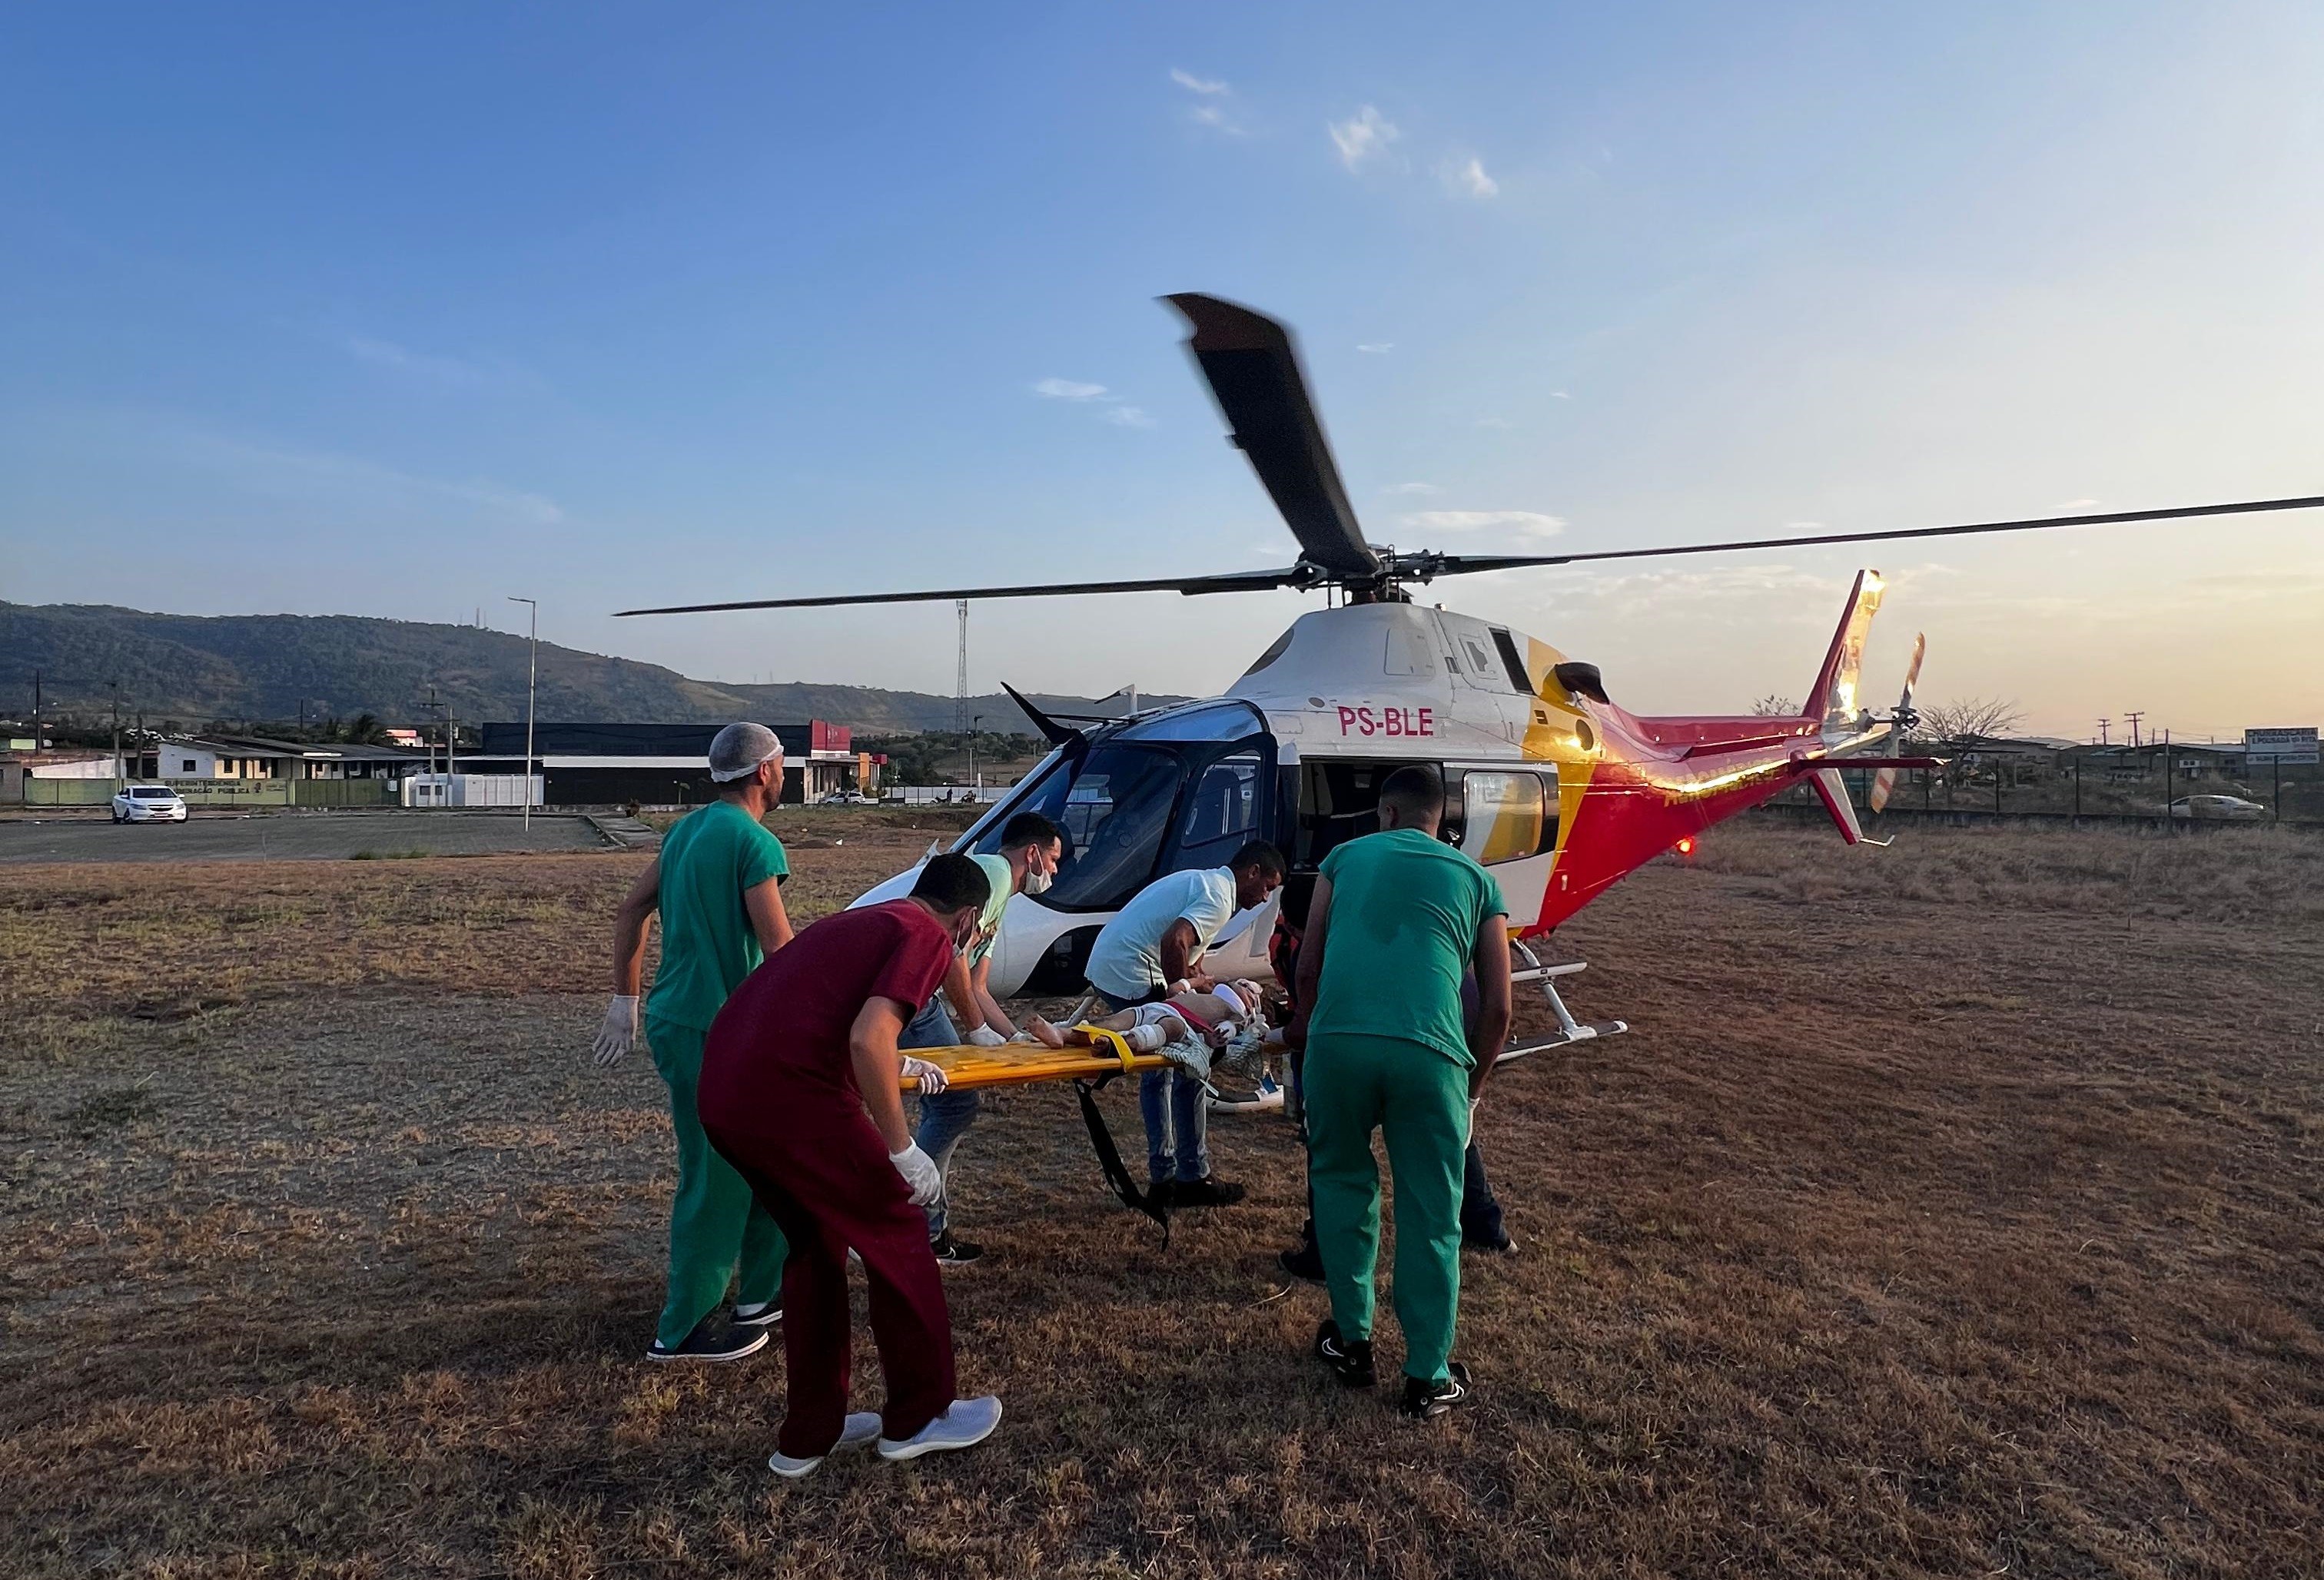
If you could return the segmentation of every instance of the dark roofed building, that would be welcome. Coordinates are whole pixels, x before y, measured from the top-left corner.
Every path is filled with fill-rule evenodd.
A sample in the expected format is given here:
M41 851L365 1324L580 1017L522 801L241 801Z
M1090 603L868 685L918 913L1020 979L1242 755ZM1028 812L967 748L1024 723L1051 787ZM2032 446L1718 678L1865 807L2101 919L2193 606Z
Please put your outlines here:
M715 797L719 788L709 778L706 757L710 744L723 725L608 722L543 722L533 725L533 756L544 781L543 799L548 805L697 805ZM783 746L785 762L784 801L798 803L853 787L859 763L849 727L812 720L807 724L770 725ZM461 772L516 774L524 772L527 725L520 721L480 725L480 752L459 758Z

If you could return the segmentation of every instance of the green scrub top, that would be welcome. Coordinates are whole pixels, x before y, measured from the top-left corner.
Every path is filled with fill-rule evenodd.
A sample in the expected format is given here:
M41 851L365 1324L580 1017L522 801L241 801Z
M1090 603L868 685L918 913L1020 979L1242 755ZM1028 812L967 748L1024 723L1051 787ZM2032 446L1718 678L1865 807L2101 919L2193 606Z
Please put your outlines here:
M1398 828L1363 836L1334 846L1319 869L1333 886L1321 977L1310 1025L1310 1038L1336 1034L1396 1038L1434 1048L1465 1068L1474 1065L1464 1036L1460 988L1472 960L1475 939L1486 918L1508 912L1498 882L1470 856L1418 829Z
M647 1017L706 1032L729 995L764 959L742 900L745 892L788 873L787 856L779 840L740 806L723 798L684 817L664 837L659 853L659 902L662 930L661 959L645 1009Z

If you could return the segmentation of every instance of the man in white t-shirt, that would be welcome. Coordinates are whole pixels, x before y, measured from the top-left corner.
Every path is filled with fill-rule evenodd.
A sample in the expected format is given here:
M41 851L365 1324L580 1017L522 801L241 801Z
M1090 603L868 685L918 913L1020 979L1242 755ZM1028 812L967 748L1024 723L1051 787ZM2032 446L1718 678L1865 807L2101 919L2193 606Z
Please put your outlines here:
M1225 867L1173 872L1144 888L1100 931L1085 967L1089 983L1113 1012L1163 997L1181 980L1204 989L1213 985L1197 961L1234 915L1262 903L1284 881L1286 867L1280 851L1263 842L1251 842L1239 850ZM1176 1068L1148 1072L1140 1080L1140 1106L1148 1144L1149 1179L1176 1206L1225 1206L1242 1199L1242 1187L1211 1178L1207 1154L1205 1095L1199 1082Z

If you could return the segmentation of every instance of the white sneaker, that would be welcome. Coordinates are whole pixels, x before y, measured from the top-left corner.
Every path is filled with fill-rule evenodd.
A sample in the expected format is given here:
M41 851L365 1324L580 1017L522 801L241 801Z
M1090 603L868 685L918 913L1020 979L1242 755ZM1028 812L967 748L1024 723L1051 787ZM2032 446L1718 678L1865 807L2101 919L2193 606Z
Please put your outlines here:
M876 1450L884 1460L899 1461L912 1459L928 1453L968 1448L985 1440L996 1429L1002 1413L1001 1403L997 1397L988 1396L957 1400L910 1438L899 1441L881 1437Z
M845 1417L841 1436L831 1452L863 1446L880 1438L881 1421L877 1412L856 1412ZM778 1474L789 1479L798 1479L813 1472L828 1455L797 1458L777 1452L769 1458L769 1468Z

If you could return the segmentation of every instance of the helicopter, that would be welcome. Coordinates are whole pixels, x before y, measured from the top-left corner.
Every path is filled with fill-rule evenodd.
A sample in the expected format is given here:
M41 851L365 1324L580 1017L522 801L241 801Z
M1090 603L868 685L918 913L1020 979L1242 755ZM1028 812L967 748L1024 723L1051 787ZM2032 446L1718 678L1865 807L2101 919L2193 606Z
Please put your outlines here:
M1544 964L1533 947L1638 865L1797 784L1809 784L1849 845L1866 841L1840 768L1877 770L1871 805L1885 805L1898 769L1938 767L1940 760L1884 752L1915 723L1912 699L1926 641L1918 642L1896 705L1877 713L1862 698L1864 639L1886 590L1877 571L1859 572L1800 710L1788 716L1638 716L1618 704L1600 668L1504 624L1414 602L1411 590L1443 577L1616 559L1955 536L2324 506L2318 497L1557 555L1464 555L1399 550L1368 542L1347 496L1287 328L1262 313L1209 294L1165 297L1191 329L1186 345L1230 430L1301 550L1290 567L1206 576L767 599L623 611L628 615L1166 591L1194 596L1285 588L1327 593L1327 606L1301 615L1221 696L1108 719L1046 713L1007 688L1052 747L1046 758L948 848L991 853L1015 814L1039 811L1064 830L1065 856L1047 892L1010 898L991 959L996 994L1077 995L1090 949L1102 926L1148 882L1173 871L1222 865L1248 840L1268 840L1286 854L1291 873L1282 891L1235 919L1203 958L1213 977L1271 980L1268 947L1277 910L1300 917L1320 862L1333 846L1377 830L1378 789L1393 770L1417 762L1441 769L1448 799L1440 835L1492 871L1508 901L1519 982L1540 987L1558 1024L1551 1035L1513 1046L1503 1058L1628 1030L1625 1021L1580 1022L1557 991L1582 962ZM857 905L908 893L917 866L867 892Z

